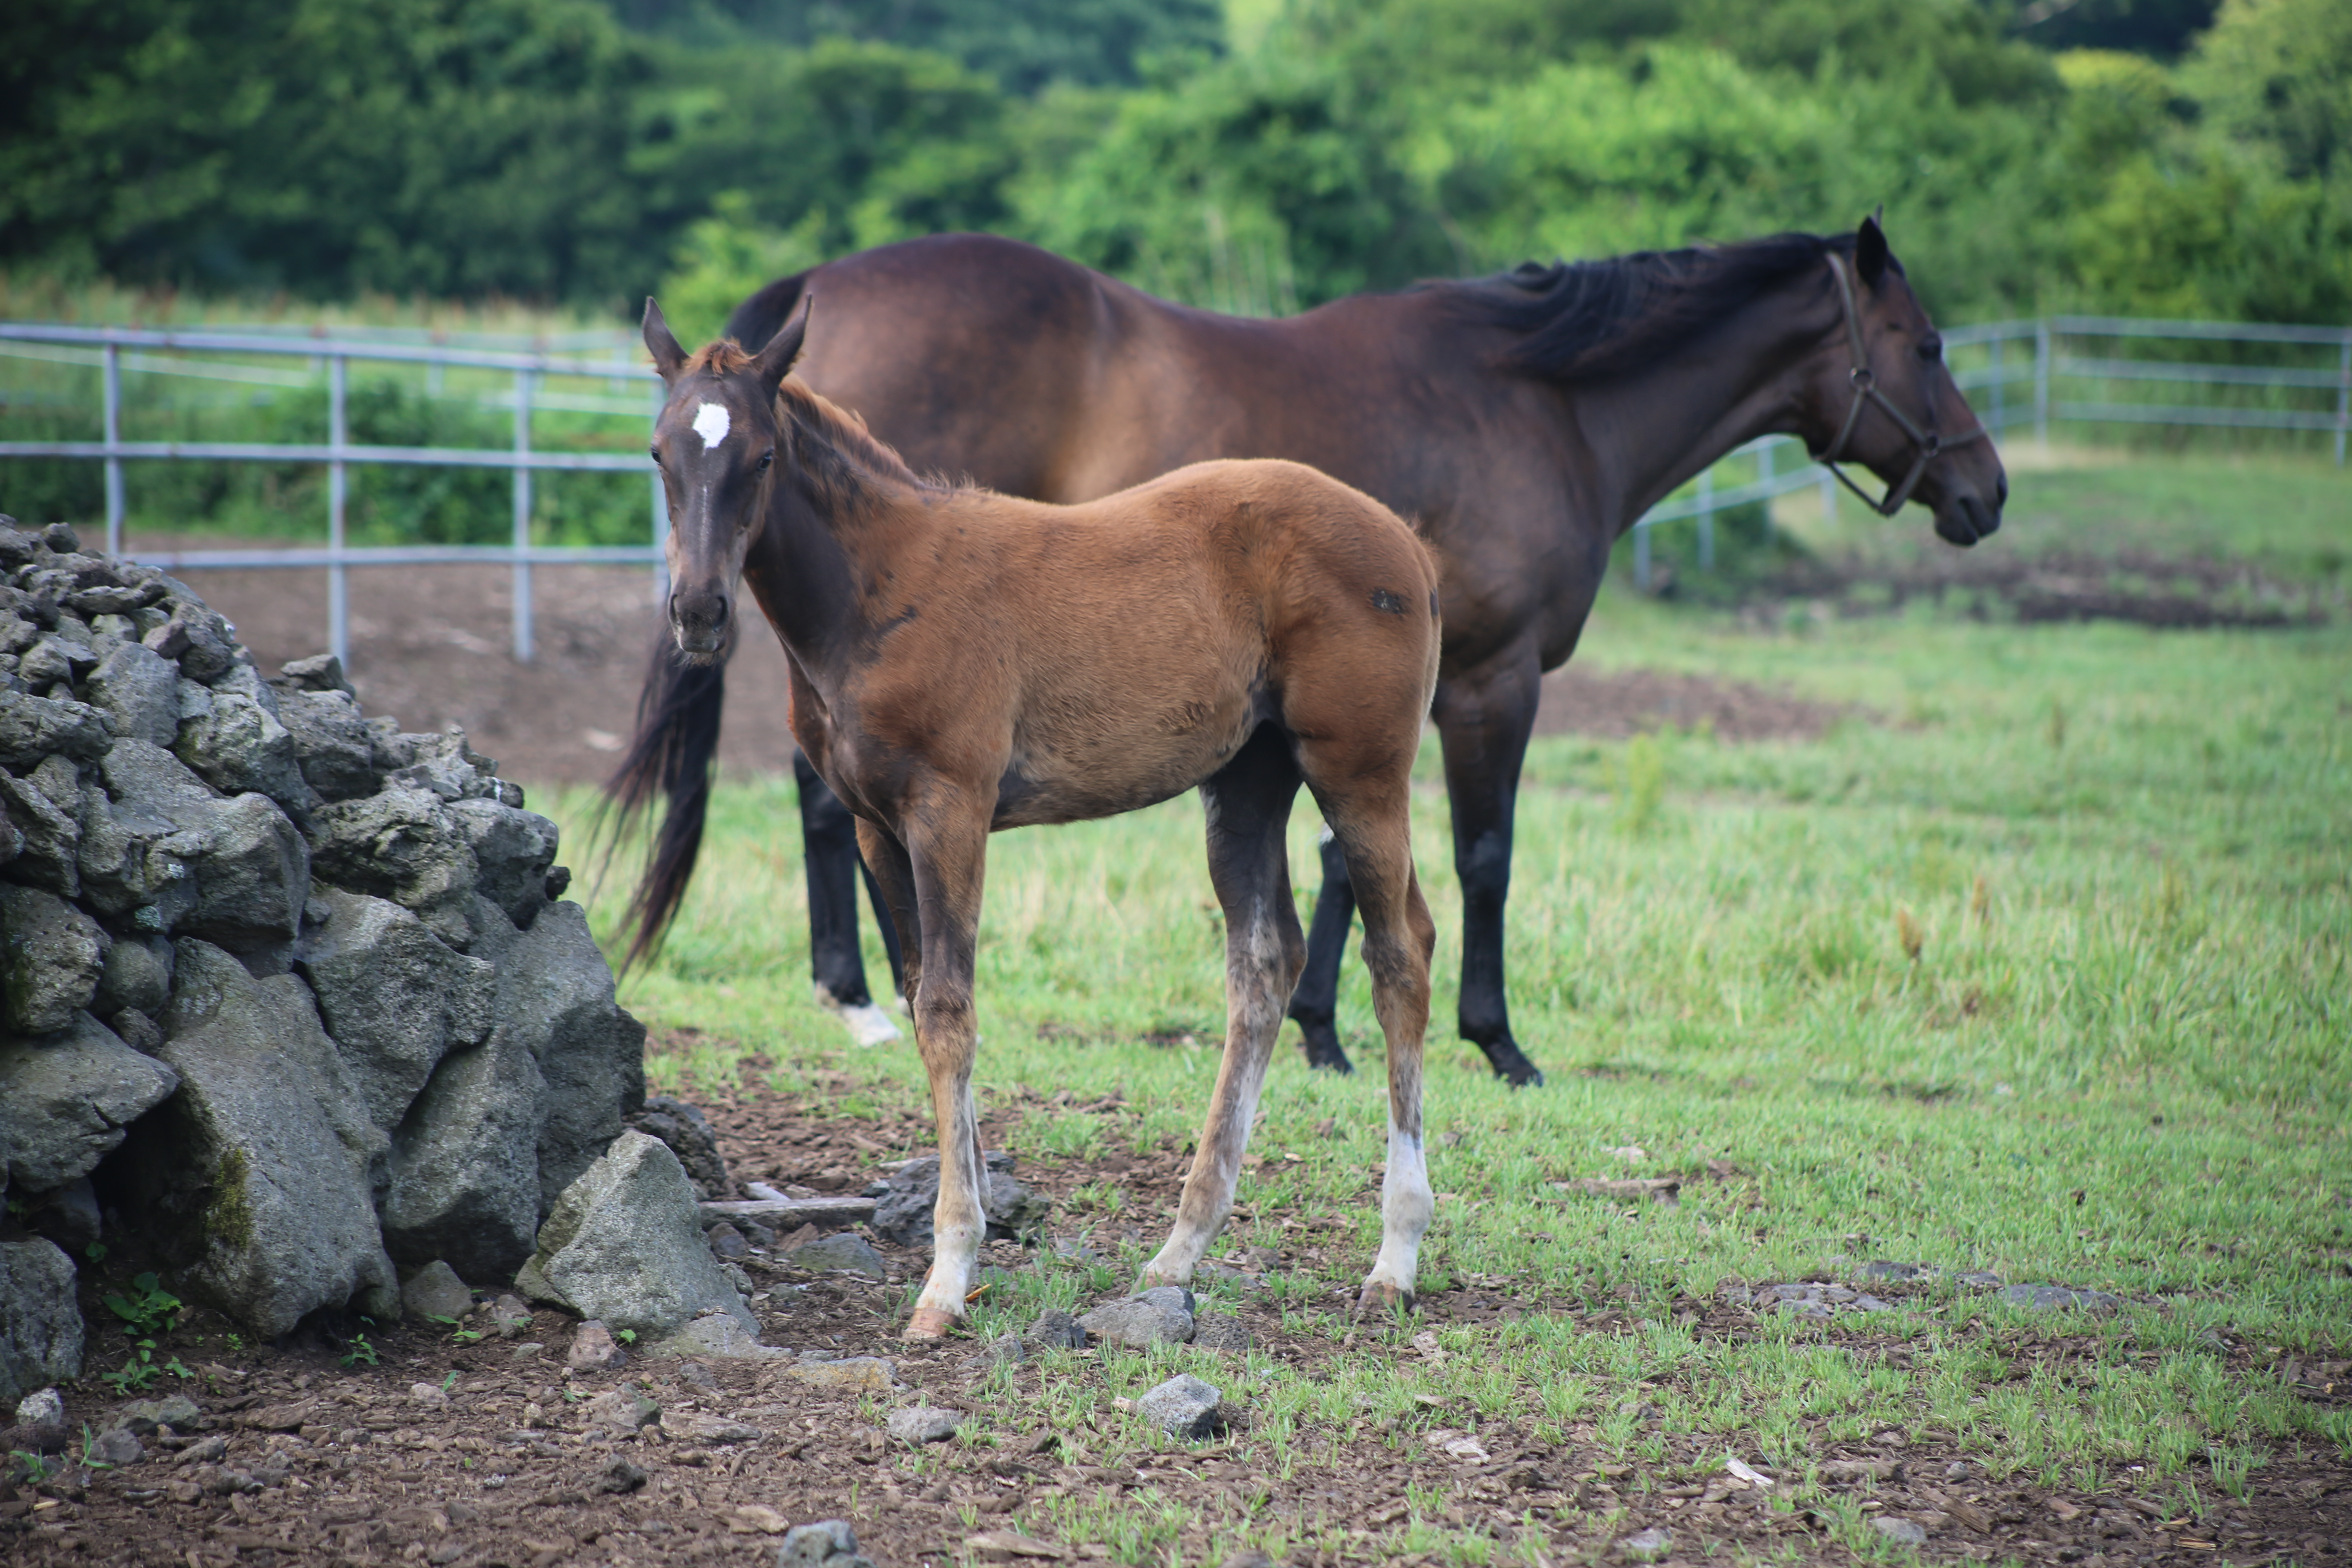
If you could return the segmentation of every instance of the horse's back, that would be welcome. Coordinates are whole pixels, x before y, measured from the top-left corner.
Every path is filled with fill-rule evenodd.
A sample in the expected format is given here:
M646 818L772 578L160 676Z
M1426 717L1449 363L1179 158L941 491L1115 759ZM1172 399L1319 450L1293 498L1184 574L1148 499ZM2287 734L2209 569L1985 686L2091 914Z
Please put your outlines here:
M942 235L881 247L824 264L800 281L812 301L808 343L794 374L831 400L863 416L877 437L897 449L916 469L971 481L1009 494L1063 500L1060 473L1097 386L1111 318L1098 274L1033 246L986 235Z

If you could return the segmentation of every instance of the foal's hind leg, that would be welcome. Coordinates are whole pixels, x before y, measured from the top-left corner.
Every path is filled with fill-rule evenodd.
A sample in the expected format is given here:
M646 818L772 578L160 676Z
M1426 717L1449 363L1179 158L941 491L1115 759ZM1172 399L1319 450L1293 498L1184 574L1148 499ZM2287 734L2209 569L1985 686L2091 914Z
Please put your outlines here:
M1235 757L1201 787L1206 818L1210 870L1226 925L1229 1026L1221 1068L1171 1237L1144 1271L1145 1285L1186 1284L1230 1212L1243 1157L1267 1064L1306 953L1287 875L1285 831L1300 775L1281 734L1269 725L1258 731Z
M1301 745L1301 762L1345 858L1364 924L1363 955L1372 978L1375 1014L1385 1036L1390 1094L1387 1164L1383 1185L1381 1247L1360 1294L1359 1310L1412 1303L1420 1241L1434 1211L1423 1148L1422 1097L1423 1051L1430 1002L1429 967L1435 932L1410 857L1409 775L1402 767L1367 775L1328 753L1335 749L1326 742Z

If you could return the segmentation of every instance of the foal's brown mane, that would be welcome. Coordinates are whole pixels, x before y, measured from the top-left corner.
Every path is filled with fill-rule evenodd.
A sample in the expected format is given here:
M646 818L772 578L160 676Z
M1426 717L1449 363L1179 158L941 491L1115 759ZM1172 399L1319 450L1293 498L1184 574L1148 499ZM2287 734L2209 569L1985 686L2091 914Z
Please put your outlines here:
M1832 253L1852 255L1855 236L1790 232L1730 245L1643 252L1570 264L1525 264L1512 271L1484 279L1433 284L1465 317L1524 334L1503 363L1524 374L1563 383L1601 380L1640 368L1658 355L1679 347L1761 293L1811 268L1819 272L1824 290L1831 283L1822 258Z

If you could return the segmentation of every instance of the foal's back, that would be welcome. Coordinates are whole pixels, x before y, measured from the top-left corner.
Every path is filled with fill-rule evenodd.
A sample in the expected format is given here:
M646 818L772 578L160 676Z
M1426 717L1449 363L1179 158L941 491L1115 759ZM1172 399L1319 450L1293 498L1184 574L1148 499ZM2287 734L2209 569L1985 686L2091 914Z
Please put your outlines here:
M1262 722L1297 735L1366 730L1360 716L1384 707L1411 720L1373 728L1378 766L1412 752L1434 674L1437 642L1436 573L1425 549L1401 520L1373 499L1299 463L1264 460L1199 463L1097 501L1066 508L971 489L906 509L908 532L891 547L893 590L913 612L889 639L907 643L876 666L862 704L868 726L992 751L1002 761L996 827L1075 820L1136 809L1193 787L1230 760Z

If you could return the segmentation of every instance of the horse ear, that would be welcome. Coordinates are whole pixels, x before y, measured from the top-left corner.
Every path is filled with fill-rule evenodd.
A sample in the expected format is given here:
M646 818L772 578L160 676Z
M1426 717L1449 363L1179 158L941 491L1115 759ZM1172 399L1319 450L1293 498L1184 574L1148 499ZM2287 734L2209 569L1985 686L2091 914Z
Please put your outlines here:
M1884 277L1890 258L1889 247L1877 216L1875 213L1863 220L1857 234L1855 255L1856 274L1866 286L1875 288Z
M763 385L777 386L789 372L803 349L813 305L814 293L804 292L798 308L755 358L755 371Z
M656 300L650 295L646 300L643 321L643 339L653 359L657 372L666 383L673 380L688 356L669 328Z

